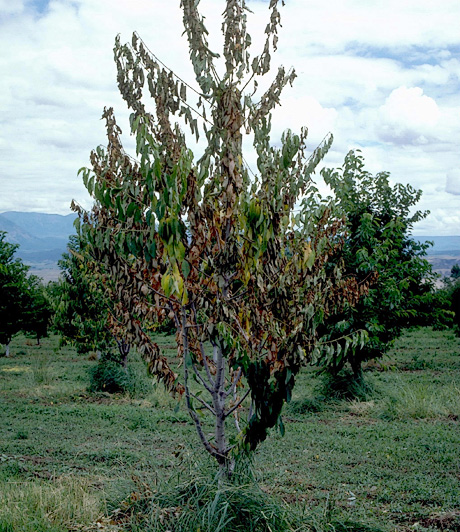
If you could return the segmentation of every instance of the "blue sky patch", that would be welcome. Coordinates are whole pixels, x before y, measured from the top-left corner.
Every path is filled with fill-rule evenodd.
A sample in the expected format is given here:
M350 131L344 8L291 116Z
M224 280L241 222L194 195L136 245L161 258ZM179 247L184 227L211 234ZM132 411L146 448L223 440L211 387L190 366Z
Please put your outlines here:
M27 3L27 7L31 8L32 9L37 13L41 15L45 14L48 8L49 2L49 0L29 0Z
M460 56L460 45L455 45L444 48L436 47L408 46L380 47L371 46L355 41L347 44L345 48L345 54L360 57L378 59L388 59L396 61L408 68L424 65L438 65L440 60Z

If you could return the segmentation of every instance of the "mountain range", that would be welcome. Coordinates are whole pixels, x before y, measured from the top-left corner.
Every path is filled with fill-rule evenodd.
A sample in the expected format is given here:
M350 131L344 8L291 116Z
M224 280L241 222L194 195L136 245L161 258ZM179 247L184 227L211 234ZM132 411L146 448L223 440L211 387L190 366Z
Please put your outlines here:
M27 212L8 211L0 214L0 231L7 231L6 241L19 245L16 255L22 259L24 263L31 267L31 272L41 277L46 281L58 279L59 273L57 262L66 250L67 243L70 235L75 234L74 221L78 215L74 214L64 215ZM456 263L460 263L460 236L414 236L413 238L421 242L430 241L435 244L427 250L427 259L433 264L433 269L442 275L449 275L451 266Z
M422 242L430 241L435 244L427 249L427 256L452 255L460 255L460 236L414 236L413 239Z
M23 260L23 262L31 267L31 272L41 277L46 281L58 279L59 273L57 263L66 249L70 234L75 234L74 221L77 215L71 214L64 216L55 214L9 211L0 214L0 231L7 231L6 240L11 243L19 245L15 255Z

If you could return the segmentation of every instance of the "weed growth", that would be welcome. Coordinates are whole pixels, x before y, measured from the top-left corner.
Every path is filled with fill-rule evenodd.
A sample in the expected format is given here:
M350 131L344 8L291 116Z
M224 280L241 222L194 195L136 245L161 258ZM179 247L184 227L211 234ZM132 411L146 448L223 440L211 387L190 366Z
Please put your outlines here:
M286 406L284 421L287 430L284 436L273 430L269 445L262 445L253 461L259 487L255 485L250 473L241 466L237 482L219 487L206 467L191 467L198 454L191 419L161 387L151 384L135 351L130 355L129 366L146 393L140 397L105 393L87 394L88 369L97 365L66 347L56 352L58 337L44 339L41 348L25 345L24 337L13 338L11 358L0 358L0 531L43 532L85 531L150 532L172 526L195 532L216 526L228 532L246 518L244 514L235 513L234 506L254 508L257 526L300 532L372 532L374 524L386 531L407 530L431 531L458 532L459 515L451 512L460 506L458 470L460 379L460 340L451 333L422 329L405 332L388 359L389 372L370 365L364 377L377 390L366 400L327 400L319 393L313 367L300 372L292 402ZM39 356L48 353L51 385L37 384L32 370ZM177 356L173 337L158 336L158 341L169 358ZM43 511L33 503L42 497ZM190 441L184 450L177 441ZM74 505L73 515L65 506ZM199 515L189 516L198 507ZM16 355L24 348L26 356Z
M115 514L120 524L131 532L196 532L337 532L379 532L379 529L357 522L335 520L335 510L327 507L322 515L314 514L303 504L288 503L277 497L262 490L255 480L246 462L234 475L231 481L220 478L202 466L193 473L182 473L170 479L168 483L157 484L153 490L147 483L138 484L137 489Z
M34 384L39 385L49 385L54 381L53 369L51 363L51 359L48 353L41 353L34 356L31 368Z
M327 400L341 400L345 399L350 400L355 399L365 401L371 399L375 391L373 387L364 377L362 373L357 377L350 371L346 369L335 375L328 373L322 374L320 383L317 389L319 396L323 397Z
M421 419L444 419L448 418L456 420L460 419L460 388L457 382L453 382L440 386L425 382L405 382L400 379L398 383L392 391L391 395L385 398L379 406L376 413L383 419L392 420Z
M82 526L95 522L103 513L102 498L96 494L89 484L82 479L74 478L64 478L52 483L47 483L40 481L27 481L20 483L7 483L3 485L0 494L0 532L64 532L70 530L76 530L75 525Z

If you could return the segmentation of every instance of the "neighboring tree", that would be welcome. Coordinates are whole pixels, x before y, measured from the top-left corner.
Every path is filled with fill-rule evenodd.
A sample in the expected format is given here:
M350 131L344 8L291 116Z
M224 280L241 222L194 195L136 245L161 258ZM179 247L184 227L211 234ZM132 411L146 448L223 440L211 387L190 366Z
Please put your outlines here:
M453 324L454 313L451 309L451 298L452 286L440 287L433 286L429 291L422 293L418 299L414 301L414 314L410 316L407 325L416 327L427 326L431 326L435 330L442 330L451 328ZM427 287L425 282L423 288Z
M382 356L401 333L403 328L414 323L414 316L433 287L432 283L435 277L430 265L424 257L430 243L420 243L411 237L411 231L414 224L427 216L428 212L412 211L413 206L420 200L421 192L408 185L389 185L389 172L381 172L374 176L364 169L364 158L350 150L341 169L323 169L322 174L326 183L331 187L346 222L347 236L343 250L343 259L345 263L345 275L355 276L359 282L375 278L367 295L354 306L345 305L342 313L329 317L323 329L325 341L338 341L342 348L329 353L323 350L317 362L325 371L336 375L349 363L356 378L361 377L361 363ZM342 338L361 330L366 331L368 338L364 345L350 345Z
M104 304L101 296L92 285L88 275L87 264L84 259L84 252L77 236L71 236L68 245L68 252L64 253L58 264L61 271L61 279L53 285L52 289L55 314L54 319L54 327L60 335L62 345L70 344L76 346L79 353L85 353L102 349L103 350L112 339L105 327L107 320L107 308Z
M48 329L51 319L53 313L51 303L46 289L43 285L41 280L36 276L30 275L27 280L27 295L23 312L22 328L24 332L31 333L35 335L37 341L37 345L40 345L40 339L48 335Z
M460 280L457 280L452 287L450 296L451 304L451 310L454 314L454 323L456 330L458 336L460 336Z
M451 282L447 289L449 294L450 304L450 309L454 316L454 322L457 334L460 336L460 264L455 264L451 270Z
M61 345L74 345L79 353L94 351L104 355L104 360L110 360L121 365L126 369L130 346L125 341L114 336L108 326L109 303L105 297L101 288L92 275L91 268L91 258L86 251L86 243L74 235L69 238L68 251L58 263L61 270L61 279L52 285L51 289L54 312L53 324L55 329L61 336ZM114 348L119 353L114 353Z
M454 279L460 279L460 265L458 264L454 264L451 269L451 278Z
M451 273L450 277L444 277L444 286L440 291L444 300L447 301L448 307L452 316L452 323L456 332L460 337L460 266L456 264L451 267Z
M279 69L275 79L257 103L243 90L257 76L266 74L270 68L270 50L275 49L280 18L276 0L270 2L271 15L262 54L250 61L245 1L227 0L223 21L225 72L217 74L214 54L207 45L207 32L194 0L182 0L183 19L199 90L198 105L201 120L196 119L187 100L187 86L157 60L136 33L131 44L122 45L117 37L115 51L120 92L133 112L129 120L136 139L136 161L125 153L112 109L104 110L108 139L107 151L100 147L91 153L92 170L82 169L84 183L96 202L90 213L73 204L80 216L82 236L88 240L97 280L113 303L110 325L115 336L122 327L130 342L137 345L149 368L169 389L186 396L186 404L204 448L216 459L223 474L231 475L237 451L253 449L266 438L268 429L277 425L283 430L280 414L284 402L289 400L297 373L317 349L317 328L326 316L341 309L345 300L352 304L367 287L351 277L342 278L338 259L333 262L326 276L326 267L340 251L342 223L332 217L326 204L318 205L311 175L331 145L330 136L306 159L306 129L297 135L287 130L279 147L270 146L271 114L285 85L292 82L296 74ZM148 334L151 326L173 318L183 373L181 380ZM183 116L196 136L204 129L207 143L202 157L196 162L178 125L171 124L171 115ZM250 177L243 156L243 132L252 133L260 175ZM157 110L150 114L142 102L146 84ZM213 418L214 436L210 438L199 413L207 413ZM245 409L247 397L251 405Z
M6 241L6 233L0 230L0 344L6 344L6 356L9 356L9 345L13 336L19 332L23 327L24 323L24 311L29 303L29 285L27 276L29 268L23 264L21 260L14 257L18 245L14 245Z

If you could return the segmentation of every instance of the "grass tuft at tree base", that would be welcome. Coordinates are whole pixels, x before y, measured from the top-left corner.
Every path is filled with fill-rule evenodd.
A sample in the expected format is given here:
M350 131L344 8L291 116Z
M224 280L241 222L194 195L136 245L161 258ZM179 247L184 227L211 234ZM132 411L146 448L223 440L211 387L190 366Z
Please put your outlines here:
M243 460L231 479L224 480L215 474L215 470L208 465L196 467L175 475L166 482L158 483L153 487L144 482L137 481L137 488L115 513L114 518L123 529L132 532L283 532L381 532L382 529L367 524L345 520L341 521L336 515L335 508L328 508L322 513L314 513L303 504L288 502L262 490L253 476L250 464Z

